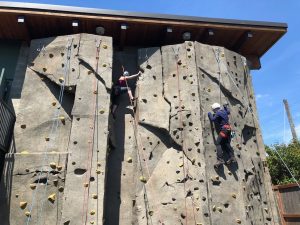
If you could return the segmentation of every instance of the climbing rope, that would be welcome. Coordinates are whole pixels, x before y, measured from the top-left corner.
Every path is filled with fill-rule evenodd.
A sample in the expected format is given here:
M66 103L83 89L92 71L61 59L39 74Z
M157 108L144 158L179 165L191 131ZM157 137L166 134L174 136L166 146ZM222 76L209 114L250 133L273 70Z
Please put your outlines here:
M67 50L67 59L66 57L67 64L64 75L64 81L63 81L60 89L59 98L58 102L62 105L63 97L64 96L65 80L69 71L69 64L71 51L71 47L73 40L72 38L71 41L68 38L68 43L66 48ZM38 191L39 184L41 180L42 173L44 173L44 169L43 166L41 170L39 173L37 182L37 186L33 193L31 201L31 205L30 207L29 214L25 222L26 225L29 225L31 221L31 216L34 205L36 201L36 194ZM55 134L59 125L59 118L58 118L60 111L61 107L57 107L57 108L54 113L54 117L53 118L54 120L52 124L49 136L51 139L53 136L53 134ZM42 165L49 161L48 158L48 151L52 145L51 140L47 143L42 162L41 166ZM49 170L47 173L46 179L46 183L43 196L47 195L46 194L48 184ZM41 211L41 214L43 211L43 206L45 201L43 197ZM37 225L39 221L39 213L37 219ZM41 50L37 48L37 51L41 52ZM41 49L45 49L44 47Z
M97 120L97 114L98 96L98 82L96 78L96 76L93 82L94 101L93 99L93 116L91 119L90 129L92 129L91 135L90 136L90 140L88 140L89 146L88 156L87 158L86 165L87 171L85 177L84 189L84 193L83 196L84 196L81 215L82 219L82 224L86 224L88 211L88 202L90 187L90 181L92 166L93 153L94 149L95 135L95 124ZM96 65L95 74L98 74L99 58L100 53L101 39L100 41L96 41ZM98 144L98 136L96 139ZM98 125L97 128L98 130Z
M149 179L150 177L150 170L143 151L140 151L140 149L139 142L140 144L142 149L144 149L141 139L141 136L139 132L138 131L138 124L135 112L134 111L134 106L133 102L130 98L129 93L128 94L129 99L133 110L134 128L134 133L137 146L139 162L140 162L140 169L143 176L143 171L142 167L141 162L140 152L142 152L143 161L144 161L148 177ZM146 205L147 204L149 209L150 209L147 191L146 189L146 185L144 183L144 190L145 196L147 199ZM162 218L160 214L159 209L158 211L159 223L163 225L164 225ZM129 88L129 86L126 78L125 77L125 81L127 88L128 90ZM154 190L152 186L151 182L149 182L150 189L153 190ZM122 65L123 74L125 70L125 69L122 63L121 67ZM152 216L149 212L150 219ZM152 223L152 219L151 218L151 223ZM139 140L141 141L138 141Z
M218 76L219 80L218 78L219 90L219 101L222 106L221 95L221 74L220 59L220 50L218 47L216 50L213 48L214 55L216 59L218 67Z
M183 131L184 131L183 127L182 110L181 112L182 108L181 102L182 104L181 93L180 85L179 70L178 64L179 62L179 55L178 57L179 48L178 48L176 53L174 48L172 48L174 52L175 56L176 66L177 86L178 94L178 100L180 113L179 117L180 119L180 123L182 127L181 132L180 130L182 145L182 149L181 147L182 155L183 173L184 177L183 181L184 189L185 210L185 224L187 225L188 219L187 201L186 196L187 192L186 191L186 185L187 177L186 173L185 164L184 142ZM179 114L179 111L178 112Z

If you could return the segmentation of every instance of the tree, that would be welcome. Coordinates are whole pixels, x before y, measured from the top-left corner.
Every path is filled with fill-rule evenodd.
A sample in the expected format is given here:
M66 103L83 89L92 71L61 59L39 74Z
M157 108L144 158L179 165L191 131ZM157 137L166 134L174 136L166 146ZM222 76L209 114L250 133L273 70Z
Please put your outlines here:
M294 142L287 145L281 144L277 144L270 146L266 146L266 151L268 155L267 157L267 161L270 173L272 179L272 183L276 185L280 184L295 183L295 181L291 176L288 170L285 166L281 160L278 155L279 154L295 177L298 182L300 179L300 143L298 142Z

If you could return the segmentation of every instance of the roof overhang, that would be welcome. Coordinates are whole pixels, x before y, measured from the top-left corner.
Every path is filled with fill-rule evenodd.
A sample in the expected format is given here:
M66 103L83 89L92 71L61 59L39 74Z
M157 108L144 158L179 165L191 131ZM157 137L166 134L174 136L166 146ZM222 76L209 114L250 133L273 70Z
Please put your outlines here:
M281 23L210 18L187 16L182 16L159 14L137 13L132 12L85 8L42 4L7 2L0 2L0 39L8 39L29 41L32 39L71 34L78 33L95 33L97 27L103 27L105 31L104 35L113 37L114 44L121 47L126 46L142 46L142 47L181 43L183 42L183 35L186 31L190 33L191 40L209 44L222 46L240 53L248 58L252 63L253 68L260 69L260 57L272 47L287 31L287 23ZM24 18L24 23L18 23L18 18ZM79 26L72 26L72 22L76 22Z

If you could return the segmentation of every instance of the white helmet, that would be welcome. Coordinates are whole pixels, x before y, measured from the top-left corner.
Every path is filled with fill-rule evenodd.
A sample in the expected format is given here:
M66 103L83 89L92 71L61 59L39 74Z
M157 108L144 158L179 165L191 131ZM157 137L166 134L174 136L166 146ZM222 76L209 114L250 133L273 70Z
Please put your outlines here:
M215 103L211 105L211 108L214 110L222 107L220 105L219 103Z
M124 71L123 75L125 76L129 76L129 72L128 71Z

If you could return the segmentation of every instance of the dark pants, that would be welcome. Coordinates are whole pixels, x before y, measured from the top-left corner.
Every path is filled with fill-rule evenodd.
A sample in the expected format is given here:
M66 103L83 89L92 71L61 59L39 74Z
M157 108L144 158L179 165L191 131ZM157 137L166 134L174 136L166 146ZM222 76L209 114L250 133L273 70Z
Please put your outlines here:
M229 135L226 137L222 137L220 133L216 141L217 153L217 160L220 161L224 162L223 155L223 149L228 153L229 157L229 159L234 157L234 153L232 148L230 144L231 139Z

